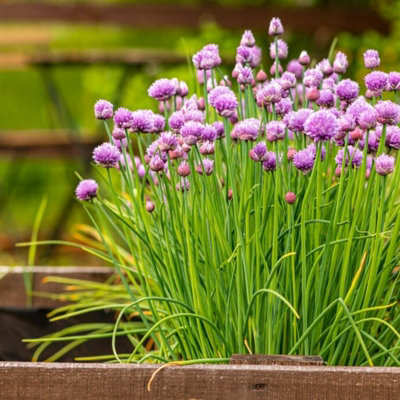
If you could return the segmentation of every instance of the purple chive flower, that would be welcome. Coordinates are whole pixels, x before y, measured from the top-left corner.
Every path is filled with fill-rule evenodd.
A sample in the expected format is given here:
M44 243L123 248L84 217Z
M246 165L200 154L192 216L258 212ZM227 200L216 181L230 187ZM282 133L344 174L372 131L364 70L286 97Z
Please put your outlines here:
M121 154L120 157L119 163L115 165L117 169L120 169L120 163L123 168L128 168L132 170L133 169L133 165L132 160L129 154L125 154L125 156ZM125 161L126 159L126 163Z
M391 90L399 91L400 89L400 72L399 72L393 71L395 72L390 72L388 78L388 82L390 86Z
M375 128L377 123L377 113L373 107L372 106L370 110L361 112L361 113L358 119L358 123L361 128L365 130Z
M257 162L261 162L266 160L267 156L267 147L265 142L259 142L250 150L249 155L251 159Z
M193 63L198 70L209 70L221 64L221 59L219 55L219 50L218 45L214 44L210 44L205 46L199 51L194 55L192 59Z
M200 85L204 84L204 70L197 70L196 73L197 79ZM206 77L208 80L211 76L211 72L208 68L206 71Z
M205 141L209 141L212 142L216 140L217 136L217 130L215 126L214 125L206 124L203 128L201 138L201 140Z
M188 179L186 178L182 178L180 182L176 184L176 190L178 191L185 192L189 191L190 187L190 183Z
M379 123L393 125L397 124L400 120L400 107L396 104L389 100L384 101L380 101L374 106L378 116L377 119Z
M215 127L217 136L216 137L217 139L221 139L221 138L225 137L225 130L224 125L222 121L217 121L212 125Z
M311 150L307 149L304 149L299 151L294 155L293 159L293 163L297 169L301 171L305 174L307 173L313 168L315 160L315 156Z
M380 142L380 138L376 133L375 131L371 131L368 136L368 140L367 149L369 153L374 153L378 150ZM364 149L365 145L365 138L363 138L363 139L359 141L359 145L360 149Z
M152 133L159 133L164 130L166 121L164 116L158 114L154 114L153 117L153 128Z
M292 111L293 110L293 106L292 101L288 98L282 98L281 100L276 103L275 104L275 110L277 115L285 115Z
M107 168L114 167L120 160L121 154L119 150L116 146L106 142L96 147L93 152L93 159L95 163L102 166Z
M185 122L184 115L182 111L177 111L172 114L171 115L168 122L171 129L175 132L179 132L179 131L184 124Z
M320 110L310 115L307 119L304 126L306 134L316 142L321 141L327 141L334 138L338 132L339 128L339 124L337 118L333 114L328 111L324 110Z
M158 144L159 149L163 151L167 151L174 150L178 145L178 137L174 134L170 132L162 132L159 139Z
M303 80L303 84L307 87L313 87L318 88L323 78L323 75L321 71L315 68L313 69L307 69L304 74Z
M245 85L251 84L253 80L253 73L251 68L249 67L243 67L240 71L237 78L238 83Z
M205 155L215 154L214 153L215 149L215 145L214 142L210 141L204 141L200 146L199 150L200 154Z
M234 127L232 131L232 137L244 141L254 141L257 139L260 132L260 121L255 118L249 118L244 120L237 123Z
M268 32L270 36L275 36L283 34L284 30L280 19L276 17L275 17L271 19Z
M214 161L208 158L203 158L201 164L197 165L196 170L198 173L202 175L203 173L203 169L204 167L204 172L207 176L211 175L213 171Z
M155 153L150 160L149 165L150 170L156 172L158 172L164 170L165 166L165 163L158 153Z
M304 132L305 128L304 127L305 123L308 118L313 112L312 110L308 109L299 109L298 111L290 113L289 115L288 122L288 126L292 131L297 133L302 132Z
M218 86L211 90L209 97L209 103L215 108L219 115L223 116L228 118L232 116L238 105L238 102L235 94L232 90L225 86Z
M167 100L176 94L176 85L175 85L173 80L163 78L158 80L157 80L149 87L148 91L148 95L153 98L159 101L163 101Z
M333 107L335 103L335 98L333 94L330 90L320 90L319 95L320 93L318 100L317 98L316 104L321 107L328 108Z
M182 110L183 112L184 122L193 121L204 123L204 114L202 111L198 110L194 110L188 109L190 110Z
M373 71L365 76L364 78L365 84L367 88L368 89L375 94L379 96L381 92L385 89L388 82L388 74L385 73L381 71Z
M282 88L280 84L276 81L272 81L265 84L264 85L257 93L256 97L257 99L257 103L264 105L274 104L281 100L282 96Z
M347 151L345 159L345 166L347 167L351 160L351 166L357 168L361 166L363 158L363 156L362 152L358 149L350 145L347 147ZM341 167L344 159L345 149L341 148L335 158L336 164Z
M185 99L185 100L181 109L181 111L194 110L199 110L198 101L199 100L195 94L189 98Z
M192 121L187 121L182 127L180 131L182 137L184 142L188 145L192 146L193 145L200 139L203 131L203 126L200 122Z
M253 47L255 44L255 39L251 30L245 30L242 36L240 43L241 46Z
M133 118L132 116L132 112L129 110L125 108L121 107L115 112L114 117L114 124L123 129L127 129L131 128Z
M275 74L277 66L278 66L278 70L279 74L281 74L283 73L283 69L280 63L277 64L275 60L275 63L274 61L270 68L270 72L271 76L275 76Z
M266 124L266 137L269 142L273 142L279 140L283 140L285 135L285 124L281 121L272 121Z
M358 97L359 91L359 87L358 83L353 81L349 79L345 79L345 80L339 82L336 87L336 94L339 98L339 99L348 103L352 102L353 101Z
M183 81L179 81L178 85L176 89L176 95L183 97L185 97L188 95L189 91L188 85Z
M219 85L221 86L217 86L209 92L208 99L208 100L211 105L211 106L215 107L215 103L217 98L221 95L225 94L229 94L233 91L228 87Z
M156 140L155 140L148 146L146 150L146 154L149 159L158 152L159 148L158 149L159 139L158 139Z
M368 103L362 95L358 99L348 106L346 113L347 115L353 119L356 124L360 123L359 122L359 119L362 113L365 112L374 112L374 108ZM353 127L352 129L348 129L350 130L354 129Z
M113 130L112 135L114 139L121 140L125 138L126 137L126 133L125 129L123 129L117 126L114 126Z
M99 100L95 103L94 108L95 118L102 120L111 119L113 115L113 104L108 101L104 100Z
M400 148L400 129L398 126L394 125L395 126L387 126L386 131L386 144L390 147L399 150Z
M184 152L181 146L179 145L173 150L171 150L168 152L170 159L178 159L183 157L184 156Z
M307 51L304 50L302 51L301 52L298 60L299 62L302 66L306 66L310 64L311 60L309 55L308 55Z
M250 48L251 50L251 54L252 54L251 58L249 62L251 68L257 68L260 64L261 62L262 52L261 48L257 46L254 46Z
M253 56L253 52L251 48L246 46L242 46L237 47L236 58L236 63L240 64L241 65L249 64L252 62Z
M98 185L96 181L92 179L88 179L86 180L82 180L77 186L75 190L75 194L77 199L83 201L88 201L97 196L98 190L99 189Z
M243 68L243 65L241 63L237 62L235 65L235 66L232 72L232 77L236 79L238 78L239 74ZM227 86L225 85L220 85L223 86Z
M329 60L328 59L324 59L316 65L317 70L318 69L322 72L324 76L329 76L333 73L333 69Z
M379 67L380 63L380 60L378 51L374 50L371 49L364 52L363 56L364 58L364 63L365 67L371 69Z
M269 151L266 153L265 160L262 162L263 168L266 171L275 171L277 166L277 164L276 153L274 152Z
M333 63L333 71L338 74L344 74L346 71L348 66L348 62L347 57L343 52L338 51L336 55L335 59Z
M300 80L302 76L302 72L303 68L301 64L298 60L294 59L290 61L289 62L286 68L288 72L290 72L294 74L296 78L296 79Z
M137 110L131 113L131 118L132 116L130 131L137 133L151 133L154 128L153 120L155 116L151 110Z
M380 175L384 176L389 174L393 172L394 168L394 162L395 162L394 158L386 154L381 155L375 159L375 164L376 172Z
M296 75L292 73L287 71L283 73L279 81L280 84L283 90L287 90L295 87L296 85Z
M314 155L314 160L316 157L317 153L317 149L315 143L311 143L305 148L308 150ZM321 161L324 161L326 156L326 150L324 146L321 146L321 152L320 157Z
M321 87L322 90L329 90L332 92L334 92L336 87L336 83L334 78L331 75L330 77L323 79Z
M128 147L128 143L126 138L120 139L121 140L117 139L114 138L114 144L121 152L123 147L124 148L126 149Z
M286 59L288 55L288 46L285 41L281 40L283 39L278 39L277 43L278 51L278 58L281 59ZM270 45L270 55L271 59L276 59L276 49L275 42L271 42Z

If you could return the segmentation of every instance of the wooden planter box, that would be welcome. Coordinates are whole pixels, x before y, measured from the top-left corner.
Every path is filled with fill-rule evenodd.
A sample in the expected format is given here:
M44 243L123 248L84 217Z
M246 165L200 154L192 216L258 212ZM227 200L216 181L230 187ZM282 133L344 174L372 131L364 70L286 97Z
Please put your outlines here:
M9 361L0 361L0 400L76 399L81 400L125 400L251 400L255 399L276 400L343 400L347 399L370 400L400 400L400 368L364 367L326 367L318 357L250 356L234 355L229 365L213 365L167 366L160 369L160 365L133 365L62 363L40 363ZM0 317L5 313L22 312L25 304L22 269L14 269L12 273L0 280ZM57 292L57 286L43 286L42 277L49 275L61 275L84 279L104 280L110 273L111 269L87 268L37 268L34 283L34 290ZM36 298L33 303L35 307L53 308L58 304L45 299ZM1 322L0 334L7 327Z

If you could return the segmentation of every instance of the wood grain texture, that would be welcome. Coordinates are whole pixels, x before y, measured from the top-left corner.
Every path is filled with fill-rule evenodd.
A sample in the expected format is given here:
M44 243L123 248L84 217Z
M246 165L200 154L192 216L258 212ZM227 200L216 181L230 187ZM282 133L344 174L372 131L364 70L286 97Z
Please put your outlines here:
M230 359L230 364L237 365L318 365L323 366L324 364L323 359L319 356L301 356L275 355L253 354L233 354Z
M62 293L64 289L64 285L52 283L45 283L43 279L48 276L59 276L99 282L103 282L114 272L113 268L105 267L33 267L33 290L37 292L43 292L53 294L58 294ZM0 308L26 308L27 300L23 276L24 271L31 271L29 268L25 270L23 267L0 267L0 276L3 276L0 280ZM59 301L44 297L34 297L32 306L38 308L55 308L64 304Z
M1 398L9 400L34 400L41 399L61 400L68 399L91 400L122 400L126 399L139 400L254 400L258 399L269 400L397 400L400 396L400 368L366 368L303 366L197 365L180 367L174 366L167 367L157 373L152 383L150 392L146 389L149 380L158 367L154 365L73 364L23 363L2 362L0 366L0 382Z

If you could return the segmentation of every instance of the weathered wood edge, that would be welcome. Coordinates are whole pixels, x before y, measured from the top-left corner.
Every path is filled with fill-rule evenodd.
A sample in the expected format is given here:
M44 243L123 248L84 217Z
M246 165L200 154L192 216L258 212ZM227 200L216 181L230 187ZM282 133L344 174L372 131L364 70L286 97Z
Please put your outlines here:
M52 283L45 283L44 278L48 276L54 276L70 278L82 280L88 280L96 282L104 282L114 272L113 268L105 267L21 267L6 267L0 266L0 308L26 308L27 304L26 290L24 284L24 272L28 273L32 273L33 281L33 291L51 294L60 294L64 292L64 285ZM65 303L46 297L33 296L32 302L32 306L38 308L53 308L61 306Z
M233 354L230 358L229 364L234 365L298 365L318 365L323 366L325 361L319 356L307 356L285 355L273 354L275 355L261 354Z
M28 400L50 398L54 400L75 398L80 400L119 399L151 400L162 399L181 400L185 399L230 400L270 399L279 400L340 400L350 399L375 400L395 400L399 398L400 388L400 368L386 367L350 367L255 365L210 365L168 366L157 372L148 391L147 386L151 377L158 369L159 365L133 365L62 363L53 364L41 363L0 362L0 389L2 397L8 400L21 399Z

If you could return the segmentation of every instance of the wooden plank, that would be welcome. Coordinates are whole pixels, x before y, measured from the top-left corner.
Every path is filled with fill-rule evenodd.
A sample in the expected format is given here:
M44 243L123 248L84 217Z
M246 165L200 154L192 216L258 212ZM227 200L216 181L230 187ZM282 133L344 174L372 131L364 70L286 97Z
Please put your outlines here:
M360 33L369 30L377 30L383 33L388 33L390 28L388 22L381 17L377 12L366 7L337 6L299 7L246 6L222 6L207 4L198 5L182 4L83 4L57 4L24 2L0 4L0 21L57 21L75 23L115 24L143 28L156 26L160 28L169 27L197 27L205 20L212 20L224 28L235 29L254 29L265 30L271 17L280 16L286 29L310 33L314 33L319 27L334 33L345 30L356 33Z
M75 133L74 131L61 130L45 131L36 130L24 131L22 134L15 131L10 131L0 130L0 155L9 156L17 156L22 157L26 156L35 157L58 157L62 156L67 158L80 157L90 154L93 149L99 142L99 137L88 137L84 135L76 141L72 139Z
M275 355L253 354L233 354L230 359L230 364L237 365L318 365L323 366L324 364L323 359L319 356L301 356Z
M65 364L2 362L0 366L0 385L2 398L9 400L20 399L29 400L44 399L61 400L75 398L81 400L109 400L113 399L158 400L251 400L255 399L272 400L344 400L348 399L373 400L395 400L399 398L400 386L400 369L396 368L293 366L209 365L169 366L164 368L156 373L150 387L150 392L147 387L150 379L159 366L154 365L74 364Z
M0 307L5 308L25 308L27 304L27 300L24 282L24 271L28 272L33 271L33 291L42 292L53 294L60 294L64 291L64 286L56 283L46 283L44 278L48 276L54 276L65 277L84 280L89 280L97 282L104 282L114 272L114 268L104 267L34 267L31 269L23 267L0 267L0 303ZM33 301L32 306L39 308L54 308L59 306L65 304L47 297L33 297Z
M90 65L94 64L113 65L119 65L142 66L156 64L170 64L174 65L187 62L183 54L171 50L159 49L140 49L118 50L110 50L86 49L81 51L67 51L37 52L29 56L26 60L27 64L36 65Z

